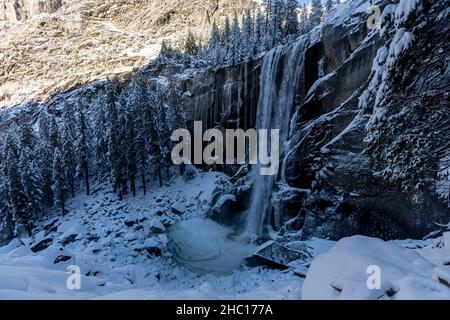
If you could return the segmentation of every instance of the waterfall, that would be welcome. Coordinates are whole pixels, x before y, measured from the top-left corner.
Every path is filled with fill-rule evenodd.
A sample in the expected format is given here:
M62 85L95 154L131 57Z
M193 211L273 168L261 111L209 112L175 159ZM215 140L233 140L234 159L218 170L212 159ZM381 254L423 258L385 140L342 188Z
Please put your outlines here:
M289 134L290 121L293 113L295 97L298 93L300 75L303 69L305 51L308 45L307 39L303 37L297 42L288 48L281 46L276 48L267 53L263 59L262 68L260 79L260 92L256 120L257 129L280 129L280 151L283 152L283 145L288 140ZM273 188L277 178L276 176L264 176L260 175L260 165L253 166L253 190L250 207L247 214L246 233L255 236L261 236L264 232L264 224L272 222L272 210L271 197Z

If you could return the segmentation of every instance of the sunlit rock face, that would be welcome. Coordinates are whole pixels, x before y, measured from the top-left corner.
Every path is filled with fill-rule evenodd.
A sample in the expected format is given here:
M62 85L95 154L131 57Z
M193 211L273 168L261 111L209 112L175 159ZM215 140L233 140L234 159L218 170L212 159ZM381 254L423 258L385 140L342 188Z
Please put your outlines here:
M186 36L190 31L205 42L209 36L210 26L215 21L221 25L226 17L241 16L246 9L253 9L258 3L254 0L199 0L193 1L175 0L0 0L0 108L37 99L43 101L56 91L67 91L97 81L117 76L127 77L156 58L163 40L177 50L183 48Z
M0 0L0 20L11 22L15 22L28 19L33 16L43 13L52 13L59 9L62 5L62 0Z

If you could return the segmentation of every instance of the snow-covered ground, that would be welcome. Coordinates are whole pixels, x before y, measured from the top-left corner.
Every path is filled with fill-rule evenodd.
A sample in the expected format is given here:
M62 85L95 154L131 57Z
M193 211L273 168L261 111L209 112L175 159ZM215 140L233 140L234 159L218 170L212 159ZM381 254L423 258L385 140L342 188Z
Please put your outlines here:
M400 299L450 299L450 266L443 266L450 252L446 250L441 240L425 242L415 241L405 241L387 242L377 239L359 236L341 239L329 252L320 256L312 263L302 289L303 299Z
M227 179L220 173L201 173L194 179L186 182L181 176L161 188L152 188L147 196L128 197L121 202L102 184L97 185L92 196L78 196L69 203L70 213L63 217L50 218L40 223L41 230L32 237L17 239L0 249L0 299L223 299L299 299L302 280L291 271L282 272L260 268L229 270L222 275L206 274L200 275L175 262L172 256L167 235L171 226L181 222L175 230L186 230L193 240L207 245L212 249L222 246L231 250L236 247L236 243L226 241L227 230L211 221L201 219L216 185L226 183ZM66 269L72 265L79 266L82 273L81 290L69 290L65 284L69 276ZM37 244L44 243L47 238L51 243L45 250L34 252L30 249ZM216 240L211 233L219 230Z
M304 276L309 263L301 261L291 263L289 269L282 271L260 267L252 268L240 266L241 260L256 248L236 241L232 231L204 217L214 189L228 180L223 174L211 173L199 173L194 179L186 181L180 176L161 188L152 187L147 196L129 197L120 202L103 184L96 185L92 197L78 196L69 203L70 213L63 217L56 216L40 223L34 237L16 239L0 249L0 299L292 299L313 298L324 299L347 298L389 298L386 291L395 299L427 298L450 299L450 288L441 282L450 280L449 266L444 266L446 252L442 240L384 242L380 240L363 237L344 239L335 244L331 241L315 239L309 241L292 243L292 247L308 246L309 253L315 258L304 281ZM369 265L378 265L381 270L381 290L369 290L366 285L369 276L366 272ZM79 266L82 275L80 290L68 290L67 281L70 277L67 268L73 265Z

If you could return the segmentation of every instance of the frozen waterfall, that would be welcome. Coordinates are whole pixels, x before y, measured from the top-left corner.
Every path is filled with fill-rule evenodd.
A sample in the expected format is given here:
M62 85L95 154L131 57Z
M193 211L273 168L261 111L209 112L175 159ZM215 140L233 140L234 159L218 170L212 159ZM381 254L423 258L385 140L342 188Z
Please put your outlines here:
M280 156L283 152L283 145L288 140L289 134L290 120L294 110L294 103L298 94L299 83L304 63L304 54L308 45L307 38L303 38L288 48L282 46L275 48L266 54L263 60L260 83L260 92L256 120L257 129L280 129ZM252 236L261 236L264 232L264 226L273 222L271 198L273 188L276 182L277 176L266 176L260 175L260 165L255 165L253 169L253 181L254 187L252 195L250 207L247 214L246 233Z

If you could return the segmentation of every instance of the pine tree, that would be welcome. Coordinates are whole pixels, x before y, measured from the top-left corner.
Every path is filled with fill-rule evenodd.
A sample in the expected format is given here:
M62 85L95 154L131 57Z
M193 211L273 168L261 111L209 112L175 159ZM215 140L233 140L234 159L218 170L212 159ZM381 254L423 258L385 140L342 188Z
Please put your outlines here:
M31 216L35 218L40 218L40 214L42 209L43 199L43 193L40 174L39 173L40 171L36 162L34 158L32 150L29 148L22 148L19 161L19 168L21 177L21 181L25 195L28 201L27 204L27 211L30 212Z
M325 6L325 10L327 15L329 13L333 6L333 0L327 0Z
M168 40L163 39L161 43L161 47L160 52L158 58L158 60L162 60L169 59L173 58L173 51L168 42L166 41Z
M89 171L89 158L88 135L88 129L84 113L80 104L78 111L78 117L77 121L78 129L78 137L77 137L75 149L78 156L77 171L78 175L83 176L84 183L86 190L86 194L90 196Z
M19 140L21 148L31 148L34 146L35 140L36 139L33 130L29 124L25 123L26 124L22 124L19 128Z
M109 140L108 141L108 156L110 172L110 178L112 183L113 191L118 193L120 201L123 197L123 190L126 189L126 183L123 162L123 153L121 147L122 146L121 141L123 127L120 124L116 104L118 103L115 90L108 90L107 103L107 115L109 132L108 133Z
M137 164L136 139L137 133L136 135L135 120L133 113L133 105L129 104L126 110L126 135L127 147L126 151L127 163L128 176L130 181L130 189L134 198L136 195L136 186Z
M266 21L264 16L260 8L259 7L256 14L255 23L255 36L254 51L254 55L256 55L260 53L260 52L264 50L263 45L264 37L266 33L265 22Z
M10 203L8 185L8 179L5 173L6 169L3 167L0 171L0 244L6 243L11 240L14 236L14 223L12 213L9 209L8 203Z
M53 154L54 150L52 147L50 140L50 121L48 116L44 112L40 118L39 123L39 127L40 137L38 142L36 154L37 154L38 164L42 181L42 190L44 199L47 206L52 207L53 205L53 192L51 187L53 182L52 181L52 169L50 165L53 160Z
M300 8L299 23L299 27L298 25L299 30L298 32L300 36L308 32L310 24L308 15L307 10L308 9L304 6Z
M317 26L322 22L323 16L323 10L321 0L312 0L311 5L312 9L311 7L310 23L310 27L311 29Z
M228 17L226 17L224 23L224 25L221 38L222 44L222 45L226 45L230 42L231 32L230 22Z
M171 156L171 133L169 125L168 116L168 107L167 102L168 98L164 91L158 95L157 111L159 127L158 126L159 143L161 147L161 161L162 165L166 168L166 175L167 179L170 179L170 166L172 165Z
M298 6L298 0L286 0L285 8L286 12L286 35L291 36L295 36L298 34L299 24L297 12Z
M56 120L53 116L50 118L49 137L48 135L50 145L52 149L60 148L60 137L59 130L58 126L56 122Z
M64 165L64 173L68 188L72 197L75 197L76 169L77 169L75 149L73 141L71 136L70 131L65 123L62 132L62 148L61 152Z
M255 54L254 50L255 44L255 29L254 20L253 18L250 10L246 10L246 11L243 18L243 25L242 29L243 37L243 58L247 60L252 58Z
M214 22L211 29L211 34L209 44L209 63L215 67L218 63L217 59L218 61L220 46L220 32L216 22Z
M106 116L106 101L107 97L105 95L105 100L100 103L97 103L96 107L97 111L94 116L94 127L93 142L94 160L93 162L98 178L102 178L109 173L109 163L107 158L108 152L108 140L107 130L108 122ZM109 90L108 86L106 90Z
M158 131L157 119L155 115L155 108L158 103L157 99L159 98L154 95L150 95L151 100L146 106L144 113L144 126L146 131L148 135L149 143L149 164L152 171L157 175L159 182L160 186L164 185L163 184L161 170L161 165L162 153Z
M186 118L185 113L182 107L181 98L181 94L175 87L171 87L169 91L168 100L168 126L171 133L179 129L187 129ZM184 164L180 164L180 175L184 175Z
M120 130L118 132L118 147L119 153L118 151L117 166L118 169L117 174L117 178L120 184L119 185L120 189L118 190L119 194L119 199L121 199L128 193L127 174L127 168L128 164L127 155L127 148L128 148L126 139L127 129L127 124L125 112L126 107L122 107L118 120ZM126 106L126 102L119 103L123 106Z
M199 48L195 37L191 30L189 30L184 44L184 52L190 55L194 55L199 52L198 51Z
M219 60L222 64L226 64L229 62L231 54L231 31L230 22L228 17L225 18L225 19L221 37L221 49L219 53Z
M267 0L268 12L268 31L270 39L270 44L269 42L271 48L280 43L283 37L283 21L284 9L283 0Z
M232 23L231 32L231 40L230 38L231 45L230 58L229 62L233 65L237 64L241 62L242 51L242 43L241 32L237 15L235 15Z
M69 192L66 181L65 176L65 171L64 167L65 165L63 161L63 157L60 150L57 147L55 150L53 164L52 168L53 174L53 190L55 197L55 206L60 207L62 215L66 215L66 209L65 205L68 197Z
M9 201L8 206L12 219L14 235L18 235L18 223L22 224L26 229L30 237L32 233L32 227L31 220L32 216L29 210L28 200L24 191L18 167L18 163L19 161L18 156L14 147L11 143L17 143L14 138L10 138L7 147L7 153L6 166L8 178L8 197Z

